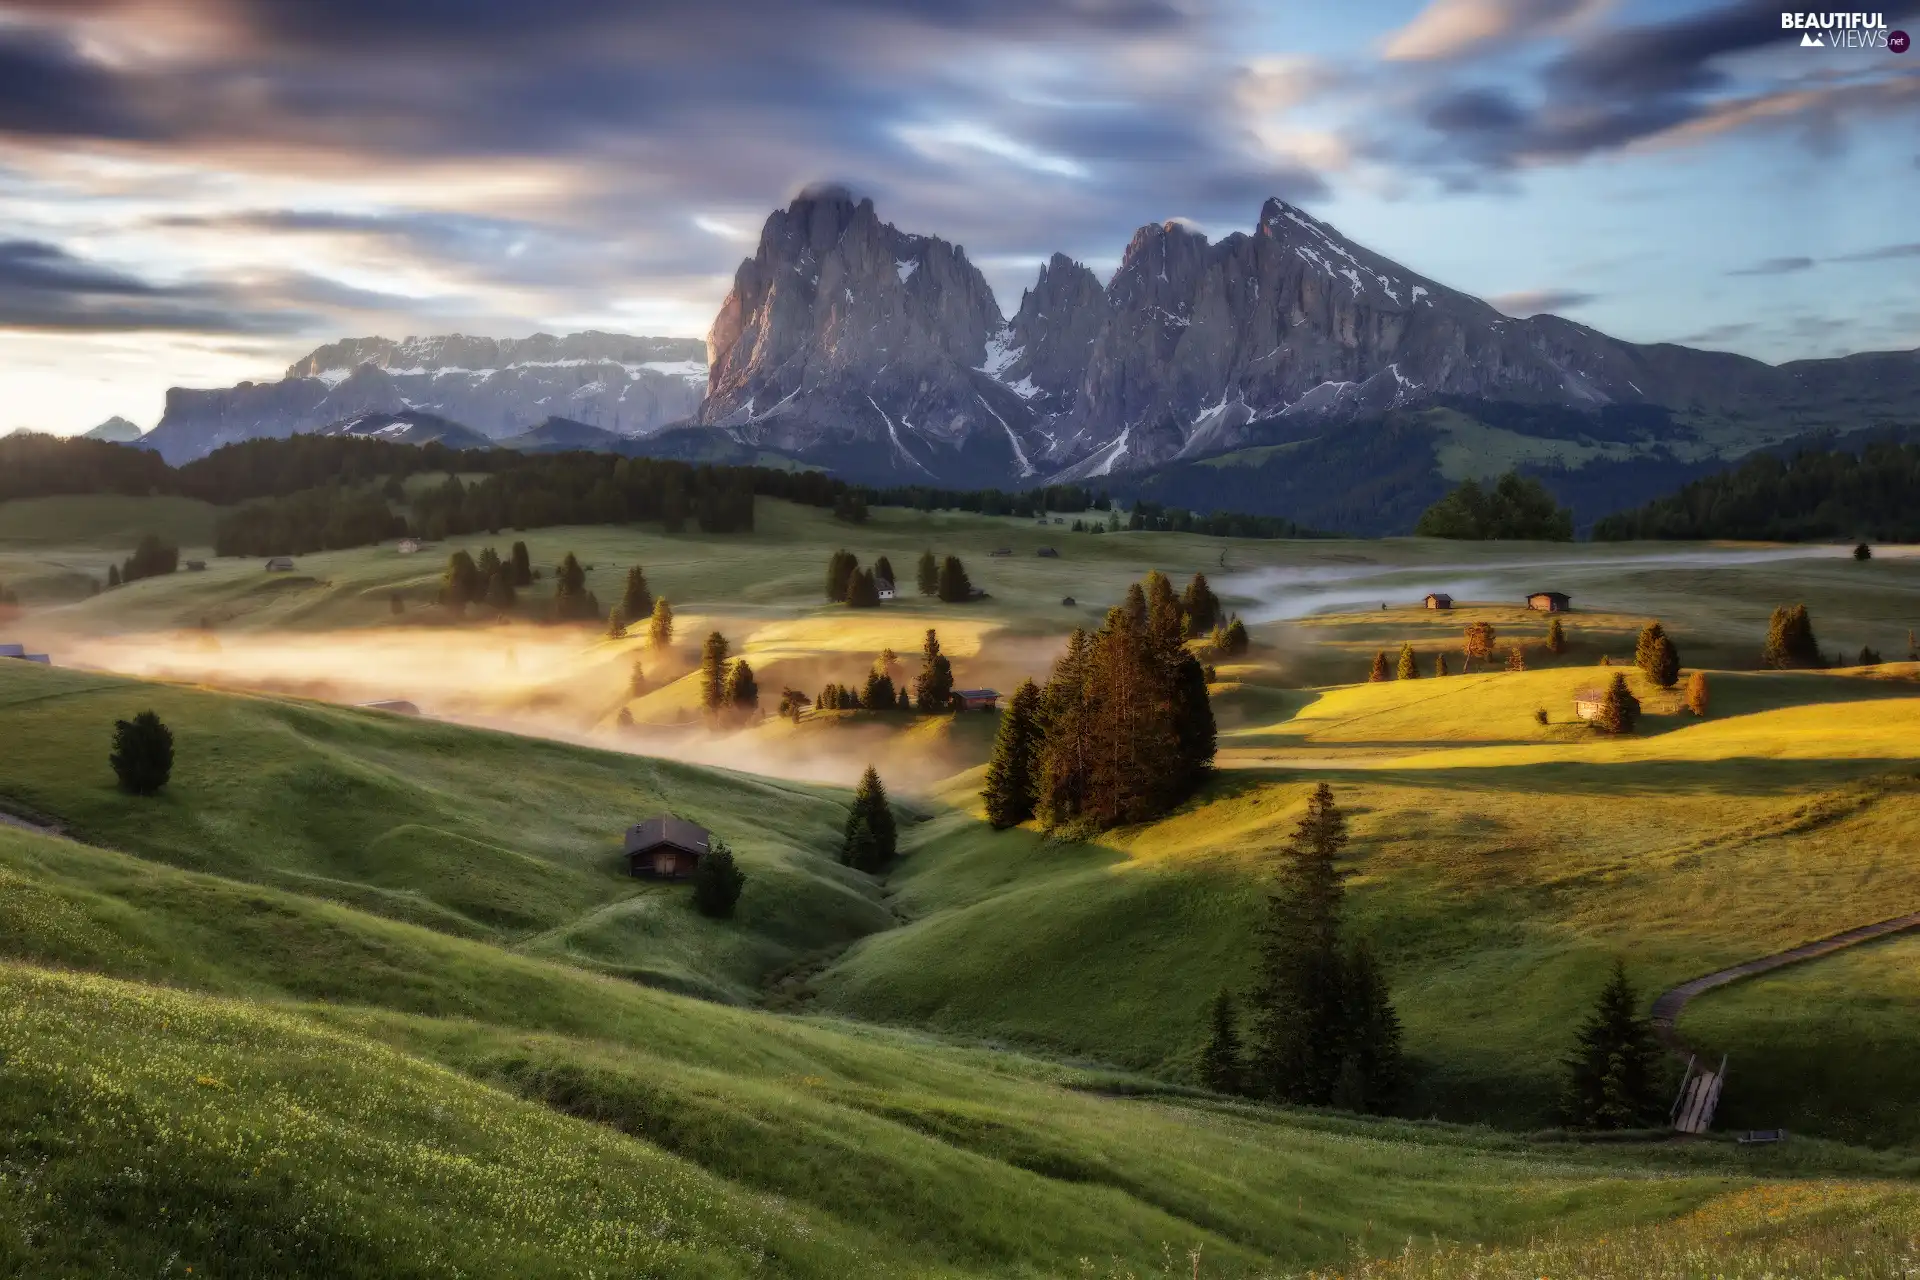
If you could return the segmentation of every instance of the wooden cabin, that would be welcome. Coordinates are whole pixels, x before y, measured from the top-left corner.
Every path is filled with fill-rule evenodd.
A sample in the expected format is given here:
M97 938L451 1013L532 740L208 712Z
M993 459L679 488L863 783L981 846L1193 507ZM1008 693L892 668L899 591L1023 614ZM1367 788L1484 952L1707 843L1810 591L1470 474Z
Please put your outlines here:
M1424 600L1425 607L1430 610L1450 610L1453 606L1453 599L1449 594L1441 593L1429 593Z
M1570 597L1564 593L1553 591L1536 591L1529 594L1526 599L1527 607L1532 610L1552 613L1567 612L1570 608Z
M269 572L292 572L295 568L294 562L290 557L281 556L270 558L265 565L265 570Z
M953 698L956 706L962 710L993 710L997 708L997 702L1000 695L997 691L990 689L967 689L954 691Z
M1574 696L1574 705L1576 716L1583 721L1592 721L1599 713L1607 692L1595 686L1578 690Z
M637 877L665 879L685 879L693 874L700 859L709 851L711 840L710 832L696 824L670 815L662 815L644 821L626 830L624 849L630 874Z

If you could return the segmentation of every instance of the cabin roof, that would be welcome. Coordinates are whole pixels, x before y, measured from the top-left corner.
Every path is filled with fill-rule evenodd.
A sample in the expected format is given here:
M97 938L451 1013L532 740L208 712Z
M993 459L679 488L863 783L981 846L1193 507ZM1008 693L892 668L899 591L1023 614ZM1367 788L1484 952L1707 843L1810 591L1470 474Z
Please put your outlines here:
M697 857L709 851L711 837L707 830L692 822L670 815L661 815L643 821L628 829L624 847L628 854L640 853L663 846L667 846Z

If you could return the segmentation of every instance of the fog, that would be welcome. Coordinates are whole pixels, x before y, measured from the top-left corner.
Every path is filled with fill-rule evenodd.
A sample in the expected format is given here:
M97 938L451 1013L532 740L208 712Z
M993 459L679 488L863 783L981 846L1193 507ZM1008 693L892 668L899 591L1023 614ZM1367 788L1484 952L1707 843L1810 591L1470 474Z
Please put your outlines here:
M1442 592L1463 600L1507 599L1537 589L1567 590L1600 575L1618 578L1622 571L1712 568L1849 556L1849 547L1804 545L1795 547L1576 555L1551 553L1515 557L1495 563L1438 563L1422 565L1371 563L1271 568L1231 574L1215 585L1221 595L1258 602L1239 611L1248 623L1283 621L1359 607L1415 603L1428 592Z

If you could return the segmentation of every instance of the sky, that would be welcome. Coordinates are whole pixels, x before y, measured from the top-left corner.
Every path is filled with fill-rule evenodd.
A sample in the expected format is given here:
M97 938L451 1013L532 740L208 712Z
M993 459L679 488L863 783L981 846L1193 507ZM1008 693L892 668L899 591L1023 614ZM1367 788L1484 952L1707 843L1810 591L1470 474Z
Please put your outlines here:
M1631 341L1673 341L1781 360L1920 346L1920 51L1802 44L1777 3L1600 0L439 0L0 0L0 427L80 432L117 413L152 428L169 388L276 379L299 355L339 336L605 331L702 337L768 212L816 181L871 195L886 221L964 245L1010 315L1043 259L1059 250L1110 273L1135 227L1179 216L1213 236L1251 229L1263 198L1280 195L1407 267L1520 314L1549 310ZM1920 32L1920 0L1882 0L1887 29Z

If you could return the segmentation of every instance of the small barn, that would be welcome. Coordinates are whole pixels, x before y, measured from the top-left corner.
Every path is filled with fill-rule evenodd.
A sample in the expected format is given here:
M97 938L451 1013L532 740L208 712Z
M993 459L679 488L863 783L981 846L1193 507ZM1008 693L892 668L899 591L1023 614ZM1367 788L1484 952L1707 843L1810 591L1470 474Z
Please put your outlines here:
M1453 606L1453 598L1447 593L1429 593L1424 600L1425 607L1430 610L1450 610Z
M1574 705L1576 717L1584 721L1592 721L1599 713L1606 695L1604 690L1594 687L1587 687L1574 693Z
M1049 546L1044 546L1037 549L1036 553L1039 557L1046 558L1059 558L1059 553L1056 548Z
M628 829L625 838L624 848L630 874L637 877L667 879L683 879L692 876L699 860L709 851L711 837L707 829L669 814L648 819Z
M897 599L897 590L893 579L882 577L876 577L876 588L877 598L882 601L890 601Z
M413 538L402 538L397 545L397 552L402 555L410 555L419 553L423 544L417 539Z
M207 566L206 561L195 559L185 560L185 568L191 572L202 572L206 570Z
M269 572L292 572L295 568L294 562L290 557L281 556L270 558L265 565L265 570Z
M1553 613L1566 612L1570 607L1570 599L1567 594L1556 591L1535 591L1528 594L1526 601L1528 608L1537 611Z
M963 710L996 710L1000 695L998 691L990 689L966 689L954 691L953 696L956 706Z

